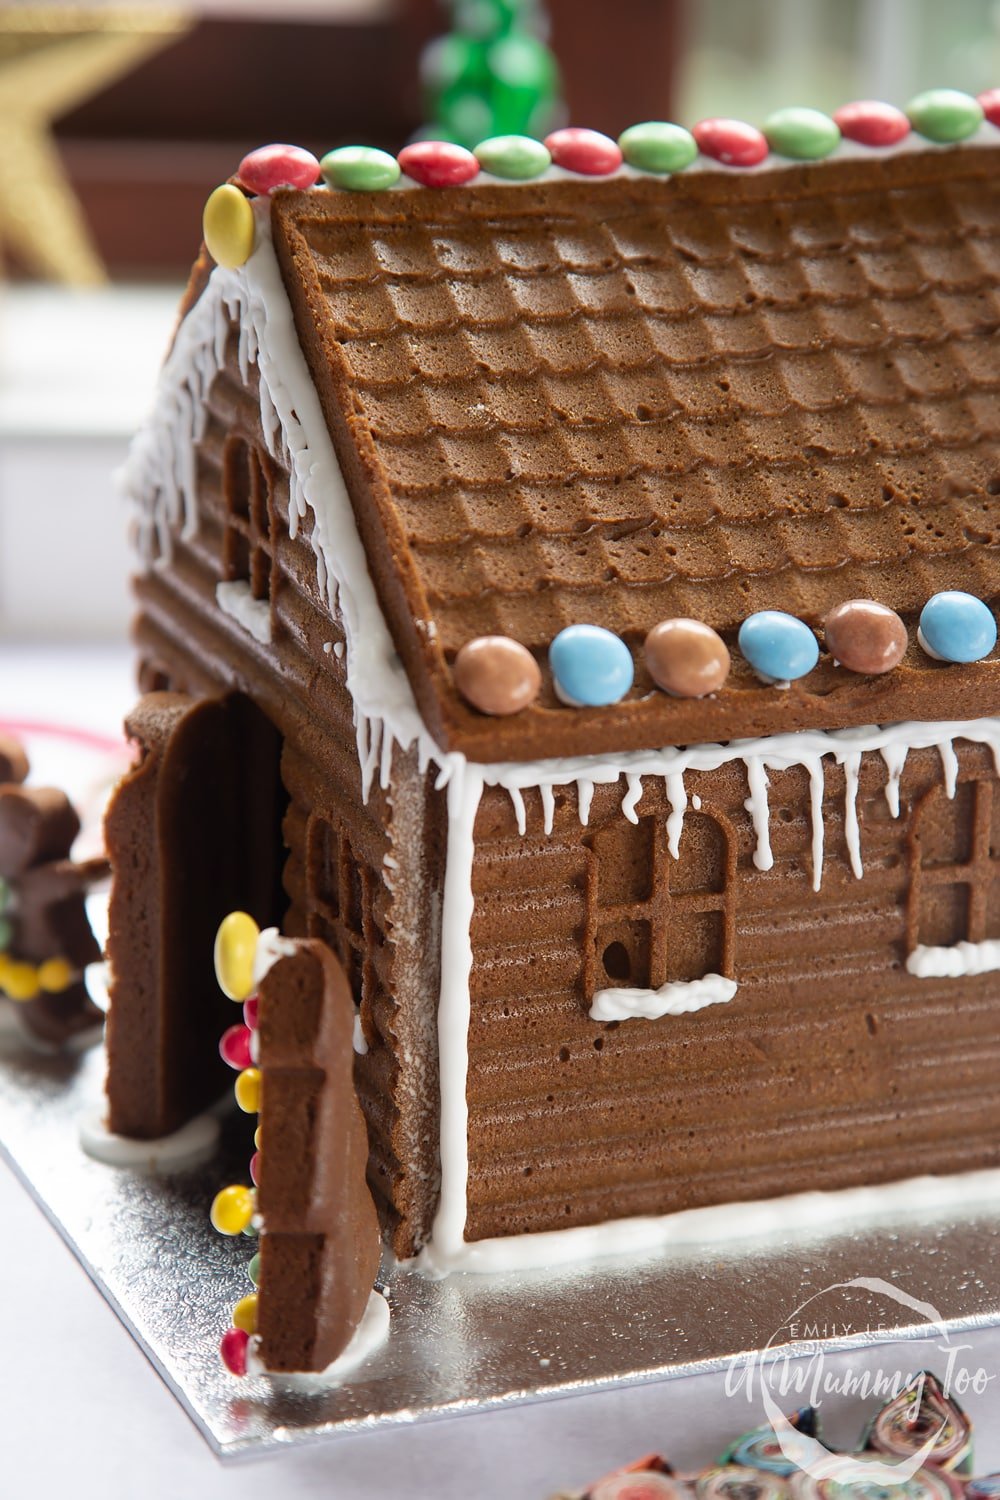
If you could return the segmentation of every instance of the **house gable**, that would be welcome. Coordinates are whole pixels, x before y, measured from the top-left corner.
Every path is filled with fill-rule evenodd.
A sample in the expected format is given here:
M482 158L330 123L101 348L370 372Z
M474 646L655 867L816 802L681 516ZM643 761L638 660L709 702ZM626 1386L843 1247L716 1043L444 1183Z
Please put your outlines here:
M707 170L665 180L633 177L384 193L278 193L271 199L275 243L299 333L344 472L383 610L427 725L441 745L480 760L520 760L902 719L940 718L1000 710L1000 664L940 665L915 643L916 615L933 592L958 587L994 603L998 595L1000 430L996 335L1000 322L1000 147L975 145L734 174ZM712 624L733 648L739 623L757 609L782 608L817 629L833 604L867 596L898 610L912 630L908 656L888 677L858 677L823 656L815 670L785 693L762 685L736 651L727 687L709 700L676 700L656 690L641 660L644 635L658 620L683 614ZM598 623L623 636L637 664L634 689L612 708L568 709L557 701L546 659L549 643L566 624ZM451 678L457 649L483 634L507 634L529 648L543 670L539 702L509 720L486 719L463 702Z

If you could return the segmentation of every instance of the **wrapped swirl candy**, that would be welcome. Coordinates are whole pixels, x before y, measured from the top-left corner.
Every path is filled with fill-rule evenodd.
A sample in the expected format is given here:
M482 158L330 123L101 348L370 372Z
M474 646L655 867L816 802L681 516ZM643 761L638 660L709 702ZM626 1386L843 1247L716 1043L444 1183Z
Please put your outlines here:
M865 1447L870 1452L901 1459L913 1456L933 1437L935 1441L928 1462L938 1469L958 1471L967 1469L972 1457L972 1426L959 1407L946 1397L938 1381L926 1371L918 1381L888 1403L874 1419L867 1435Z
M771 1425L766 1425L745 1434L729 1445L719 1460L719 1465L739 1466L787 1478L798 1473L797 1465L786 1457ZM813 1408L804 1408L789 1418L789 1422L796 1430L820 1440L818 1417Z
M750 1468L730 1464L705 1470L696 1480L695 1489L697 1500L789 1500L790 1492L788 1481L783 1475L758 1467Z

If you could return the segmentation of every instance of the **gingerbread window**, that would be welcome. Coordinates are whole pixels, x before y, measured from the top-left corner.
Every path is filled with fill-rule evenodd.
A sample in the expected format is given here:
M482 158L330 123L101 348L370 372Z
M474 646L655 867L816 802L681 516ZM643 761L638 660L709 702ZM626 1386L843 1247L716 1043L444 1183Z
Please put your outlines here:
M372 992L374 977L371 956L377 944L373 916L373 879L370 871L355 857L349 839L326 818L314 813L309 820L306 833L306 898L308 935L324 940L337 953L347 973L356 1005Z
M596 831L589 840L588 903L594 940L586 978L588 995L610 986L655 991L668 984L697 982L708 974L731 975L733 970L734 924L735 839L727 822L713 812L687 810L677 856L671 853L665 816L642 816L636 825L622 818Z
M951 799L943 786L935 786L921 800L915 812L911 841L911 875L908 916L908 951L947 950L961 944L980 945L1000 939L1000 787L991 779L961 782Z
M272 500L272 475L268 455L239 434L231 434L226 443L224 455L224 488L225 510L223 557L225 580L230 583L246 581L252 599L265 602L271 597L274 562L274 514Z

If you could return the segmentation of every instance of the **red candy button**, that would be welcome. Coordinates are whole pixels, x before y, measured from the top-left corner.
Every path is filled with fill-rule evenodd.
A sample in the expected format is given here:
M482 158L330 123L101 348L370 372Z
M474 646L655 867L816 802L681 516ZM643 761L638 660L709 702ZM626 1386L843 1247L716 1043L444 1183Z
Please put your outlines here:
M769 148L763 133L753 126L743 121L714 117L703 121L694 126L692 132L699 149L703 154L727 166L746 167L757 165L766 158Z
M565 169L582 175L596 176L612 174L621 166L623 158L621 149L615 141L599 132L586 128L568 127L556 131L547 136L544 143L551 155L553 164Z
M880 101L862 100L847 104L836 111L833 117L844 138L870 147L887 147L898 143L910 133L911 125L905 113L894 106Z
M260 195L266 195L281 187L289 187L305 191L315 185L320 175L319 163L315 156L303 148L285 144L272 144L253 151L243 158L237 173L238 182L248 191Z
M254 1153L249 1162L249 1170L252 1182L255 1186L258 1185L258 1179L260 1159L259 1151Z
M986 119L994 125L1000 127L1000 88L995 88L982 93L978 97L978 101L982 108Z
M247 1025L237 1024L225 1030L220 1041L220 1056L232 1068L242 1070L252 1065L252 1056L250 1048L251 1033Z
M224 1365L234 1376L245 1376L247 1371L247 1357L249 1337L245 1331L231 1326L224 1334L220 1342L220 1354Z
M473 179L479 172L479 162L471 152L456 144L438 141L422 141L411 144L400 151L397 158L402 171L415 181L427 187L438 188L461 185Z

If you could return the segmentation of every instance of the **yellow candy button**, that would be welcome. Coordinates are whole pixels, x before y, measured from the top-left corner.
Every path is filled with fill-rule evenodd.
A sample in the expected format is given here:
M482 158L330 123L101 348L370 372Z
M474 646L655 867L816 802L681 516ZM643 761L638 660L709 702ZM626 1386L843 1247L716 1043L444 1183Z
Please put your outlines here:
M233 184L224 184L214 190L206 202L203 214L203 234L208 251L218 264L227 268L235 268L244 265L254 249L255 226L253 210L249 201L242 191Z
M38 981L42 990L48 993L61 993L69 987L73 977L73 971L67 960L62 958L53 958L42 963L38 970Z
M237 1078L234 1088L236 1101L240 1109L247 1113L258 1113L260 1106L261 1084L261 1074L259 1069L252 1067L242 1071Z
M249 1225L253 1215L255 1203L255 1196L252 1189L239 1185L231 1185L220 1191L216 1196L211 1207L210 1216L213 1227L220 1233L231 1236L239 1235Z
M245 912L231 912L221 923L216 936L214 954L216 978L221 989L228 998L240 1002L248 999L253 987L253 970L257 944L260 933L255 920Z
M253 1139L255 1148L260 1151L261 1145L261 1128L259 1125L255 1131Z
M243 1297L235 1306L232 1313L232 1325L252 1336L257 1332L258 1293L251 1293Z
M24 962L13 961L7 966L3 975L3 989L9 998L18 1002L26 1002L35 998L40 990L38 971L34 965Z

